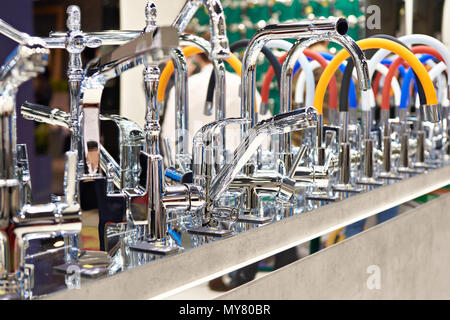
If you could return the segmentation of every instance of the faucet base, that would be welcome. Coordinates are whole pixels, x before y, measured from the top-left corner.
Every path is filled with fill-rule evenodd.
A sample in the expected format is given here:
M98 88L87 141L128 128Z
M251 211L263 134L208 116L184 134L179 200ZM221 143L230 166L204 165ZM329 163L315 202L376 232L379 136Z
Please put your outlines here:
M413 167L415 168L427 170L428 169L435 169L436 167L437 166L428 163L422 162L415 162L414 164L413 162Z
M263 224L271 222L273 219L273 217L271 216L259 216L252 214L242 214L238 216L237 220L238 222L242 222L256 224Z
M220 237L222 238L230 236L233 232L230 230L220 228L203 226L201 227L194 228L186 230L191 234L216 237Z
M340 199L339 198L338 196L331 195L327 192L319 191L317 192L311 192L307 194L306 193L305 199L309 201L332 202L334 202Z
M154 254L164 255L168 255L173 254L179 251L179 247L177 246L172 246L164 245L160 243L156 242L141 241L129 246L131 250L133 250L146 252Z
M396 170L400 173L413 175L414 174L420 174L424 172L424 170L422 169L415 169L408 167L400 167Z
M364 189L350 184L337 184L332 187L333 189L333 191L343 193L360 193L365 190Z
M356 181L356 184L363 185L368 186L366 185L373 186L380 186L384 185L384 182L376 179L372 177L364 177L359 180Z
M94 265L98 266L101 265L106 267L112 263L112 259L111 258L107 252L101 251L83 250L78 258L78 263L83 265L85 264Z
M404 178L399 175L393 172L382 172L376 177L379 179L396 180L401 180Z

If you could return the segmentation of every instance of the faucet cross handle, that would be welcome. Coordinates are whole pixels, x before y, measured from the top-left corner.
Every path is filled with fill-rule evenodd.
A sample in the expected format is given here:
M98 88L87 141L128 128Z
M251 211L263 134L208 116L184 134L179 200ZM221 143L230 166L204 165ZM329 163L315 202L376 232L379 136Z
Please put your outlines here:
M67 8L67 22L66 24L69 31L66 41L65 46L69 53L80 53L87 47L92 48L96 48L102 45L102 41L99 37L85 35L81 30L81 12L79 7L75 5L72 5Z

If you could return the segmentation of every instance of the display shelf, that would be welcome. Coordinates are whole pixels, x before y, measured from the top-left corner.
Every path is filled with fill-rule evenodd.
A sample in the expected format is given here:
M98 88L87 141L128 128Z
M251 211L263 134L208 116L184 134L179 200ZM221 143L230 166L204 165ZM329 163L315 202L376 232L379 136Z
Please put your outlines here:
M217 241L168 257L153 261L148 264L88 283L83 283L80 289L60 291L42 298L49 299L158 299L165 298L202 283L268 257L285 250L390 208L450 184L450 165L399 182L381 187L372 191L356 195L339 202L335 203L295 216L289 217L280 221L247 231L232 237Z

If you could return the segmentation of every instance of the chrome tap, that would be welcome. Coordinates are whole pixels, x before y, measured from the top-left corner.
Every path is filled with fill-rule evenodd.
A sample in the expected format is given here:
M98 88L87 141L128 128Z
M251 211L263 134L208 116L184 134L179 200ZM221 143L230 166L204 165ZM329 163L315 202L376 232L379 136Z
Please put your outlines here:
M426 147L426 140L425 123L429 122L432 123L439 123L441 119L442 112L442 108L441 104L431 105L432 106L422 105L420 106L418 112L416 132L417 136L417 146L415 162L413 163L413 167L421 170L425 170L435 168L435 165L429 163L429 159L426 159L425 151Z
M370 88L367 64L362 50L358 47L353 39L346 35L348 28L348 22L343 18L332 18L330 19L323 19L311 21L305 20L304 24L310 23L314 27L310 29L303 28L303 34L297 37L298 39L294 45L289 51L283 64L280 91L280 112L287 112L291 110L292 103L291 99L293 70L296 63L301 52L309 46L319 41L327 40L335 42L346 48L357 66L357 72L360 86L365 92ZM324 147L322 146L323 142L322 130L318 129L317 138L319 158L317 164L322 165L325 158L323 154ZM280 142L279 151L280 155L289 154L291 146L289 135L286 135L284 143Z
M215 204L223 195L228 188L238 188L247 187L251 189L264 188L272 192L285 195L282 199L290 199L291 196L286 195L286 190L291 190L285 186L289 180L278 174L263 177L242 175L240 172L267 137L271 135L310 128L316 124L317 114L315 108L309 107L278 115L258 123L251 129L249 133L236 149L230 162L226 163L216 175L211 178L212 170L208 169L208 163L212 160L211 153L211 146L206 144L211 142L211 138L204 139L222 126L234 123L247 123L248 119L236 118L213 123L205 127L197 133L193 152L196 162L193 166L194 170L194 181L202 186L205 204L204 211L202 215L202 226L189 229L190 233L215 236L223 236L229 234L226 229L221 231L210 227L211 218L215 208ZM262 217L256 212L249 212L256 209L245 205L252 202L246 200L244 206L245 215L240 217L240 221L249 221L253 223L263 223L268 222L268 217ZM251 219L251 215L256 216Z
M102 57L88 69L82 83L81 90L83 118L83 147L87 152L90 146L93 147L91 152L85 160L86 164L85 169L86 176L95 177L99 176L99 152L98 148L99 144L99 110L101 97L104 85L109 80L118 76L127 70L143 63L157 63L165 60L171 49L177 46L178 40L174 29L170 27L155 28L157 29L152 33L147 33L133 40Z
M14 52L6 63L0 70L0 101L1 133L1 152L2 156L0 166L0 177L2 182L1 191L2 207L0 215L0 229L5 228L8 224L8 220L10 216L20 210L21 206L31 202L31 184L29 174L25 145L17 145L16 108L16 96L18 88L20 85L44 70L45 66L47 65L48 51L40 42L30 38L17 47Z
M177 27L181 39L198 47L200 46L203 51L209 53L209 57L213 64L215 72L217 86L215 92L215 98L216 120L221 120L226 118L225 101L225 69L223 61L231 56L226 30L225 15L220 0L187 0L171 26ZM210 43L209 47L205 46L202 40L195 36L181 35L194 16L197 10L202 4L208 12L210 20ZM225 129L224 127L221 135L222 147L222 152L217 152L216 157L217 159L222 153L224 158L226 157L225 136ZM183 141L188 141L188 137L187 119L184 120L185 126L183 132L180 133L186 136ZM186 110L180 110L177 114L177 118L183 115L182 111L186 112ZM176 142L180 139L178 132ZM209 110L210 106L204 107Z
M410 131L408 127L407 110L402 108L399 112L399 119L401 124L400 127L400 158L399 165L397 169L398 172L405 175L410 175L422 173L424 169L417 168L413 168L410 163L410 141L409 137Z
M80 10L78 6L69 6L67 10L68 18L67 20L68 32L51 32L50 37L43 39L49 48L62 48L68 50L70 58L68 72L71 107L70 129L72 134L72 140L71 149L79 151L79 176L85 173L83 160L85 152L82 141L83 129L81 121L81 109L80 105L81 83L86 71L82 70L81 53L87 47L94 48L105 45L122 45L135 39L145 32L149 32L155 28L155 7L153 2L149 1L145 8L146 27L140 31L114 31L84 32L80 30Z
M217 139L214 137L220 133L226 125L241 124L250 120L239 118L226 118L228 119L218 120L204 125L195 135L193 140L192 163L193 183L201 188L201 190L209 190L212 178L216 169L217 159L214 154ZM203 225L209 223L214 215L226 213L229 220L235 220L238 214L237 209L210 207L208 211L204 206L201 218L201 227L189 230L191 233L211 235L223 237L231 234L231 231L223 228L216 228L204 227ZM210 203L209 193L205 193L205 203Z
M12 266L14 257L10 251L9 238L11 219L25 206L31 201L31 187L25 145L17 145L16 108L16 96L19 86L31 78L44 71L47 64L48 52L42 42L16 30L1 20L0 25L0 32L7 35L20 43L0 70L0 133L1 139L0 180L1 206L0 215L0 286L5 292L23 296L29 291L29 282L24 281L25 288L19 284L18 278L23 276L23 273L13 274Z
M135 187L140 173L139 158L139 152L143 147L143 143L145 139L143 131L136 123L124 117L116 115L107 115L99 114L100 121L112 121L117 127L119 131L119 164L100 143L99 145L100 159L100 166L103 171L107 172L107 166L112 166L113 170L108 173L113 173L112 180L114 186L110 187L111 191L115 188L119 189ZM62 127L69 128L70 120L70 114L59 109L28 102L24 102L21 107L21 114L25 119Z
M165 210L172 208L172 204L185 186L163 186L162 158L159 154L159 120L156 99L157 87L159 79L159 70L157 65L168 58L172 50L178 46L178 36L175 29L171 27L160 27L151 32L145 33L141 36L117 49L110 54L103 57L87 71L82 87L83 99L83 107L94 108L93 112L84 113L84 122L90 124L90 132L85 135L85 147L89 146L87 141L94 141L98 146L98 122L97 118L102 89L106 81L137 65L144 64L144 82L146 97L146 121L144 129L145 139L145 151L141 151L141 158L147 163L146 172L142 173L145 180L145 185L123 190L123 194L129 203L127 213L127 220L133 225L148 224L149 237L131 246L132 249L148 251L167 254L176 251L179 247L166 245L166 229ZM91 173L87 176L97 175L98 166L92 166L97 162L91 158L89 161ZM140 207L144 202L145 208ZM98 159L98 152L95 157Z
M144 70L144 82L146 98L146 113L144 130L146 139L146 145L145 150L141 152L141 157L146 163L146 170L143 174L145 185L133 190L124 190L130 200L129 220L135 225L146 224L148 229L144 238L131 245L130 249L159 254L171 254L179 251L179 246L168 236L167 221L168 212L177 210L196 211L203 203L200 190L197 186L187 184L165 185L163 178L163 159L160 154L159 141L160 129L158 109L156 100L160 73L158 66L147 64Z
M157 64L167 59L172 49L178 47L178 36L175 29L171 27L161 27L142 35L89 64L81 86L81 94L83 121L81 125L83 129L82 141L86 156L84 160L85 170L80 179L105 178L101 171L100 154L104 155L105 162L110 159L104 149L101 153L99 140L100 134L99 121L101 117L99 113L102 91L107 81L120 75L124 72L136 66L148 63ZM131 148L126 147L129 152L128 157L120 164L125 166L125 183L121 185L119 192L109 189L108 196L115 196L124 197L127 202L137 187L138 178L134 175L140 172L138 159L141 141L141 131L130 128L129 124L125 124L127 133L132 135ZM112 160L105 165L107 179L115 181L111 172L117 171L118 167ZM119 123L124 124L123 119L115 118ZM133 167L128 166L129 162L133 162Z
M26 260L28 257L27 250L31 241L38 241L42 239L61 237L64 239L64 247L57 249L51 249L39 254L51 254L60 250L64 250L64 255L65 265L77 264L81 253L79 246L79 239L81 231L81 214L80 207L76 200L76 187L77 153L69 150L66 154L66 166L64 176L64 195L63 199L46 204L38 205L27 204L20 209L17 213L11 216L10 225L8 229L11 250L8 273L12 274L16 274L19 289L18 294L23 298L31 298L32 294L34 271L34 267L28 264Z
M350 54L356 66L359 84L363 95L367 95L370 89L370 82L367 63L364 54L352 38L346 35L348 28L348 22L342 18L314 20L320 22L320 27L317 27L311 31L306 30L307 34L313 35L308 38L299 38L289 52L283 65L282 70L282 83L280 93L280 110L283 112L290 110L292 103L291 98L293 70L300 53L306 48L315 42L324 40L333 41L343 46ZM303 180L306 172L316 175L322 181L324 177L329 182L329 166L324 166L326 158L331 156L325 154L326 146L324 145L325 139L322 115L320 115L317 124L316 137L315 160L312 168L299 168L299 177ZM280 142L278 151L279 155L279 160L282 165L279 169L281 172L285 170L284 165L288 165L291 160L291 144L289 135L280 136ZM317 190L305 196L316 199L319 198L323 201L335 201L336 197L330 195L328 189L325 193L319 194ZM347 143L347 126L348 122L347 117L341 117L345 121L342 125L343 130L341 131L335 128L335 130L344 134L343 143ZM342 167L343 177L348 176L350 168ZM350 148L342 147L343 152L348 149L348 158L350 161ZM305 19L305 23L309 22Z
M17 31L22 40L14 55L1 70L1 91L2 143L3 149L1 162L4 173L2 191L2 200L1 229L8 227L7 232L11 241L10 246L12 252L9 256L8 269L10 273L16 272L18 284L26 283L26 289L21 285L17 287L21 297L29 298L31 294L33 274L33 267L25 263L27 249L29 241L63 236L64 240L64 257L67 264L78 262L80 251L78 245L78 240L81 229L81 214L79 205L76 201L76 186L77 156L76 152L67 152L66 157L65 182L64 187L65 195L63 199L55 199L52 203L41 205L31 205L30 180L26 149L24 145L16 146L15 103L15 94L19 85L25 81L43 71L46 65L49 52L44 41L39 38L34 38ZM16 30L2 21L0 21L0 29ZM42 255L53 253L48 250L37 254ZM7 276L8 281L15 278Z

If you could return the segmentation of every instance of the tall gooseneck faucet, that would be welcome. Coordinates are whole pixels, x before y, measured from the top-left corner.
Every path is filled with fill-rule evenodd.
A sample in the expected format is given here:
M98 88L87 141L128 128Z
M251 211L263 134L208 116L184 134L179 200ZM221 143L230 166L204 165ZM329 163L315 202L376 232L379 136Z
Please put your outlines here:
M304 38L317 35L324 35L330 33L346 34L348 27L346 19L338 19L332 20L324 19L318 20L308 20L292 23L286 23L266 26L255 33L244 55L243 62L243 70L241 79L241 90L242 94L241 101L241 117L251 119L250 124L244 124L241 129L241 139L246 136L249 127L253 127L257 121L255 97L255 87L256 67L257 57L262 47L267 41L275 39L298 38ZM364 89L367 89L369 83L360 83ZM361 74L361 81L367 81L363 74ZM365 70L362 67L361 73Z
M368 91L370 88L370 82L368 68L364 54L352 38L346 35L348 28L348 22L343 18L334 18L336 19L319 20L324 26L327 22L330 30L323 28L316 31L312 31L312 36L308 38L302 38L297 41L288 53L282 68L282 83L280 87L280 112L287 112L291 110L292 103L291 99L292 89L292 81L294 66L301 52L309 46L319 41L326 40L336 42L345 48L350 54L357 68L357 72L359 85L361 91ZM317 155L317 165L323 166L325 161L325 148L323 145L323 122L322 115L319 116L316 141ZM280 139L279 151L280 155L284 155L284 163L290 167L291 147L290 136L287 134L284 139Z

